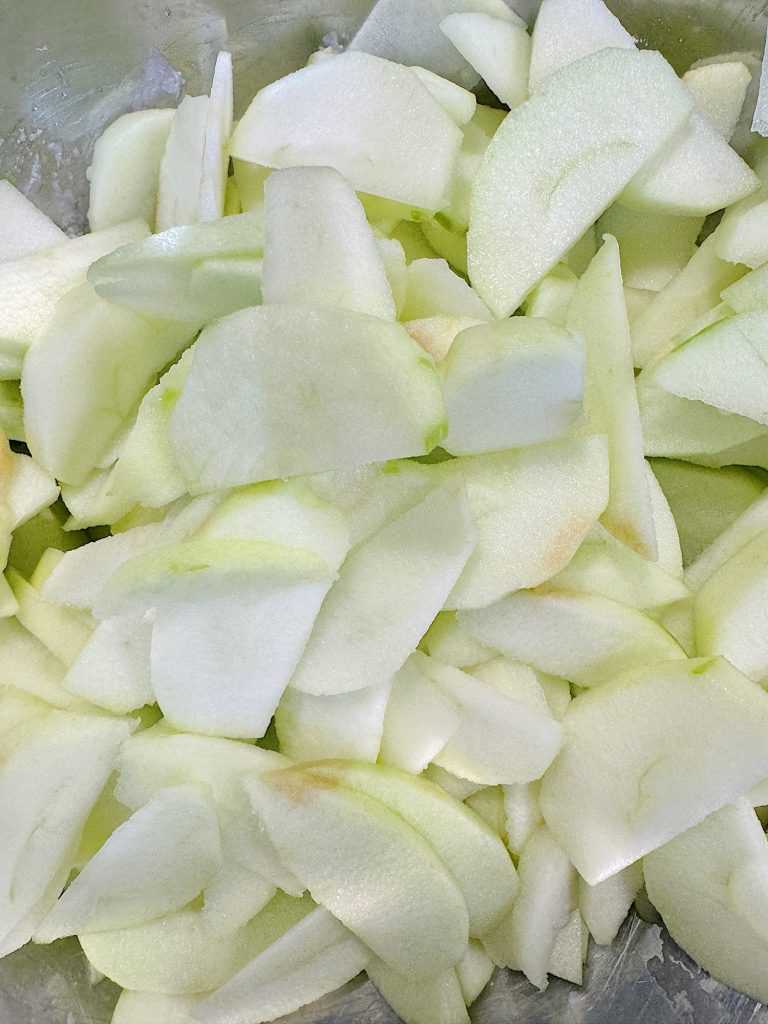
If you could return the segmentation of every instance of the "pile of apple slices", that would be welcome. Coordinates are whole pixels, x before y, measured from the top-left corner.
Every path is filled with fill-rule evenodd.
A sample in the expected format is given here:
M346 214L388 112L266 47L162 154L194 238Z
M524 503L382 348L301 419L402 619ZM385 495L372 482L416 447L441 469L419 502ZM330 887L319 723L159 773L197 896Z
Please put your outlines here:
M581 984L588 940L610 944L642 888L676 939L717 978L768 1002L768 693L768 157L743 108L753 72L732 56L696 65L680 79L660 53L641 50L599 0L544 0L533 31L501 0L380 0L346 52L319 50L302 69L261 90L233 129L231 57L220 55L209 96L186 98L176 111L139 111L117 120L97 142L91 168L90 234L69 240L8 183L0 183L0 805L0 953L76 935L92 967L123 987L113 1024L250 1024L273 1020L334 991L364 971L406 1024L461 1024L497 966L517 969L542 990L551 974ZM480 104L472 90L482 79L511 113Z

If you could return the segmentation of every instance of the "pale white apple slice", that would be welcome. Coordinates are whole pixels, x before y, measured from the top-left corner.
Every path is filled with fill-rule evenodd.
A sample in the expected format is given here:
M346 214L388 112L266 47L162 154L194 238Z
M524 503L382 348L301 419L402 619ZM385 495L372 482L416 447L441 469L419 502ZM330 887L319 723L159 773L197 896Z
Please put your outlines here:
M206 885L203 891L202 915L215 923L220 930L228 930L244 925L264 909L276 894L276 887L270 881L239 864L231 858L226 858L223 862L222 867Z
M669 575L678 580L683 580L683 560L680 537L676 521L668 500L647 459L645 466L649 487L658 551L657 566Z
M467 276L467 245L466 232L469 225L471 195L474 181L491 140L506 115L505 111L478 105L471 121L463 127L463 138L456 162L448 204L435 215L435 223L463 235L460 271ZM429 226L427 221L422 227L422 233L428 242Z
M446 78L426 68L413 64L410 69L417 77L454 121L457 125L462 126L468 123L472 118L476 110L477 102L475 95L468 90Z
M609 10L601 0L543 0L539 8L533 28L530 76L530 92L537 91L549 76L572 62L590 54L606 48L635 49L635 40Z
M448 15L440 24L440 29L454 45L458 51L478 73L498 99L512 109L518 106L527 98L531 47L531 40L525 28L513 22L484 13L468 12Z
M138 925L180 910L195 898L223 866L218 822L214 806L202 791L186 786L163 790L115 831L73 881L35 933L36 941L46 943L70 935L119 929Z
M406 299L402 314L403 320L413 320L436 316L461 317L490 322L492 317L486 305L468 283L451 269L446 260L416 259L409 263L407 269L407 288Z
M281 752L297 761L303 762L331 758L345 758L375 763L379 756L392 683L389 679L383 683L347 693L315 696L291 687L284 692L275 713L275 724Z
M95 631L84 646L62 682L66 690L116 714L124 714L155 702L150 673L150 657L151 623L144 613L108 618L98 624Z
M605 438L600 435L537 446L522 450L474 457L460 460L478 533L478 543L446 604L449 609L481 607L488 605L509 592L543 583L566 565L606 507L608 493L608 458Z
M246 309L207 328L196 342L192 367L171 419L171 439L183 474L194 491L207 491L235 485L352 466L384 459L427 454L441 441L445 431L443 403L435 366L402 326L362 314L332 309L275 306ZM305 344L310 334L314 344Z
M614 940L634 901L643 884L643 863L638 861L594 886L590 885L580 878L578 889L579 908L590 934L599 945L608 945Z
M509 785L502 787L505 812L505 828L508 849L518 858L528 840L543 821L539 801L540 781L530 783Z
M622 276L625 286L657 292L664 288L687 264L696 250L696 241L703 223L702 217L681 217L647 211L639 212L615 203L599 220L598 229L600 233L608 233L616 238L620 249Z
M199 199L199 221L209 221L223 217L230 158L227 147L233 126L233 65L231 52L220 51L217 56L211 87L204 132Z
M765 264L768 259L768 248L765 242L765 233L768 222L768 201L765 197L765 193L762 189L756 196L750 198L728 210L723 218L721 229L718 233L718 255L732 263L742 264L754 270Z
M174 114L160 166L155 219L156 231L163 232L174 227L192 224L200 220L200 198L207 123L211 113L210 108L211 104L208 96L184 96Z
M484 787L468 797L464 802L478 817L486 823L493 833L497 835L504 842L506 838L506 826L503 791L502 786Z
M195 1024L191 1014L193 1008L199 1000L192 996L170 996L157 993L142 992L123 990L119 997L110 1024L147 1024L148 1020L155 1024Z
M567 434L581 416L584 385L584 344L582 339L544 320L514 317L507 320L462 331L454 340L441 366L449 428L443 447L454 455L475 455L554 440Z
M523 971L528 979L542 991L548 986L547 971L556 945L558 934L567 924L576 900L576 874L567 857L545 826L541 826L530 836L521 853L519 863L520 889L511 912L485 941L485 949L498 966L512 966Z
M485 787L481 784L473 782L455 775L434 764L430 764L422 774L424 778L438 786L456 801L463 802L471 796L478 793Z
M0 644L4 653L0 667L0 686L17 688L60 709L75 708L79 702L63 688L62 684L66 673L66 668L38 639L31 634L11 614L0 618Z
M648 894L674 939L715 978L761 1001L767 1000L768 938L765 928L768 875L768 849L762 827L748 801L740 800L721 809L645 858L644 871Z
M231 152L237 158L273 168L296 166L332 166L342 173L355 189L430 210L441 209L447 196L454 162L461 142L461 131L428 90L409 69L363 52L346 52L336 58L304 68L259 91L232 135Z
M554 948L547 967L548 973L580 986L583 982L583 969L587 959L589 933L579 910L574 910L569 916L564 926L558 931Z
M470 932L473 936L483 936L496 924L511 906L517 890L516 874L510 857L501 840L472 813L433 784L384 766L335 761L308 765L305 770L318 782L343 786L380 802L394 812L424 838L457 883L467 904Z
M263 302L336 307L395 320L395 305L380 253L362 207L354 192L339 173L330 167L296 167L274 172L265 184L265 251L262 288Z
M460 624L454 612L441 612L436 618L420 644L420 650L443 663L463 669L491 660L495 656L495 652L479 643L465 627Z
M414 654L393 678L391 692L384 718L379 755L382 763L416 775L424 771L440 752L458 727L458 710L454 701L444 695L418 667L418 658Z
M600 596L543 588L542 592L520 591L487 608L460 613L459 619L481 642L498 650L506 656L531 665L540 670L586 687L603 684L617 674L639 664L651 664L685 658L684 652L673 638L652 620L635 609Z
M276 1019L317 1000L347 983L364 969L371 955L364 945L323 907L318 907L245 966L230 980L193 1008L194 1019L202 1024L219 1024L224 1019L230 1024L255 1024Z
M17 602L16 618L20 624L42 643L55 658L68 668L74 663L93 632L94 623L88 621L88 617L72 610L60 608L44 600L39 591L10 566L6 571L6 576Z
M385 271L395 307L398 320L404 307L407 289L407 267L405 251L401 243L396 239L375 237L376 245Z
M470 674L420 655L416 663L445 696L455 703L458 713L458 728L433 760L439 766L459 776L484 785L525 783L541 777L556 756L562 741L562 731L550 711L533 671L526 666L496 661L478 667Z
M534 285L563 257L645 163L667 143L688 118L693 99L660 54L612 49L595 53L572 64L553 77L530 100L507 117L488 148L474 186L468 240L469 269L473 285L497 317L513 313Z
M768 719L768 695L722 659L712 658L669 663L632 670L573 700L563 719L567 742L542 782L541 805L546 823L583 878L591 885L603 881L750 789L755 782L768 776L768 754L764 740ZM723 743L716 749L701 745L701 736L715 730Z
M85 955L95 969L124 988L170 995L191 995L208 993L226 982L249 962L314 909L314 904L307 898L298 899L278 893L268 905L246 925L223 931L200 911L187 909L138 926L112 931L96 932L78 937Z
M324 602L302 659L291 681L291 686L310 694L337 694L388 682L414 650L451 591L475 545L475 533L462 480L459 476L433 491L410 511L406 511L353 551L342 567L339 578Z
M3 500L8 515L10 527L14 530L30 520L40 512L53 504L58 496L58 486L52 476L45 471L29 456L8 450L6 459L5 452L0 458L0 485L4 489Z
M0 222L2 226L0 237L0 262L18 259L66 241L66 235L38 208L7 180L0 180Z
M467 1013L464 996L456 969L451 968L433 977L414 981L391 969L378 958L372 958L366 968L368 975L384 999L400 1018L408 1024L428 1024L437 1019L443 1024L469 1024L470 1019Z
M490 980L494 970L494 963L485 952L480 942L471 939L467 953L462 961L457 965L456 970L464 1000L467 1007L471 1006L483 991Z
M742 61L730 60L694 66L684 74L682 80L693 94L697 112L709 122L712 126L724 139L729 140L738 125L752 76L750 69Z
M593 431L607 434L609 446L610 483L608 505L602 517L603 524L613 535L646 558L655 559L658 554L645 464L642 432L635 388L629 328L623 292L619 248L613 236L607 236L602 247L577 285L567 319L568 326L586 340L586 371L584 389L585 412Z
M87 173L90 185L88 217L91 230L98 231L137 218L154 226L160 168L175 112L172 108L135 111L122 115L105 130L95 143L92 161Z
M255 810L288 867L302 880L316 901L328 909L392 969L411 978L431 977L456 964L464 955L468 940L467 905L456 882L424 839L399 816L374 799L340 786L333 786L298 767L244 782Z

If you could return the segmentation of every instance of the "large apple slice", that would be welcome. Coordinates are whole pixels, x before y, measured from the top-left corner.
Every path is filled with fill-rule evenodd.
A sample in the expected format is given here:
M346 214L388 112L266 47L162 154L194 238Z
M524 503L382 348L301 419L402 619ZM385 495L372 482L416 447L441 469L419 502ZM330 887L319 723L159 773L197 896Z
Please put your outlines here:
M548 827L587 883L599 883L686 830L749 789L758 780L768 776L768 755L765 738L768 721L768 695L721 658L665 663L630 671L573 700L562 722L567 736L564 747L543 780L540 803ZM723 744L716 749L701 743L701 737L715 730Z
M470 277L477 291L496 315L507 316L517 308L533 286L565 255L635 174L683 126L692 106L692 98L659 54L612 49L589 55L563 69L526 103L509 115L489 146L474 186L468 247Z
M363 208L352 189L338 172L328 167L295 167L273 173L265 184L265 251L262 289L264 302L338 307L395 320L396 310L381 256Z
M411 978L431 977L456 964L464 955L468 940L467 906L458 886L429 844L397 814L370 797L328 782L303 768L293 768L244 783L257 814L288 867L301 879L317 902L326 907L392 969Z
M0 242L0 262L18 259L66 241L66 235L40 210L7 180L0 180L0 221L3 226Z
M459 477L436 489L412 509L399 516L351 553L341 569L339 578L324 602L305 652L290 685L309 694L338 694L388 682L413 652L458 579L474 547L475 533L463 483Z
M379 460L427 454L442 440L445 430L442 398L434 365L402 326L361 314L331 309L273 306L244 310L204 330L194 348L193 364L171 419L171 437L182 472L194 491L208 491L234 485L346 467Z
M527 98L531 47L531 40L524 26L485 13L467 12L451 14L440 23L440 29L451 41L459 52L477 72L501 102L513 109Z
M409 69L363 52L348 52L335 58L308 66L259 91L236 128L231 145L232 156L268 167L331 166L341 172L355 189L429 210L440 210L446 200L454 163L462 138L461 131L428 90Z

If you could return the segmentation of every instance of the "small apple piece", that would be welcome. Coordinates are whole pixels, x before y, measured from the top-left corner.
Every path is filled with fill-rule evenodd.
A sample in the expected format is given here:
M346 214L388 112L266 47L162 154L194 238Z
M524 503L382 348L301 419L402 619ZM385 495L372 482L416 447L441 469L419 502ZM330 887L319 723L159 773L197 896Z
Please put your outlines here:
M468 12L448 15L440 24L440 28L460 53L478 73L498 99L512 109L521 104L527 97L531 47L531 40L525 28L513 22L484 13Z
M529 839L537 828L543 823L539 801L540 781L529 783L503 786L503 795L506 820L505 827L508 849L518 858Z
M584 381L584 344L580 338L544 320L514 317L507 320L468 329L455 338L441 366L449 429L442 448L455 455L473 455L555 440L568 432L581 416Z
M380 960L373 958L365 968L369 977L383 998L405 1024L430 1024L437 1019L443 1024L469 1024L470 1019L467 1013L465 1001L457 970L451 968L433 977L414 981L392 970Z
M203 916L212 921L223 931L242 926L263 910L276 894L276 888L270 881L246 868L230 857L224 860L222 867L206 885L203 891Z
M0 644L4 653L0 667L0 686L16 688L53 706L64 710L74 708L80 703L62 687L67 668L41 642L24 628L13 616L13 610L9 607L9 615L0 618Z
M199 221L214 221L224 216L225 198L227 187L230 158L228 146L233 127L233 64L231 52L220 51L217 56L211 87L204 134L199 200Z
M187 996L170 996L157 993L142 992L123 990L119 997L110 1024L147 1024L148 1020L155 1024L196 1024L190 1013L199 1001L197 997Z
M567 315L575 290L578 278L571 268L565 263L558 263L539 283L528 295L522 307L527 317L546 319L564 328L566 323Z
M768 261L768 247L765 242L765 233L768 226L768 202L765 198L765 192L761 191L755 197L751 197L727 211L723 218L721 228L718 232L718 255L729 262L744 265L754 270L760 267Z
M66 235L22 193L6 180L0 180L0 223L2 227L0 234L0 262L18 259L66 241Z
M136 613L107 619L99 623L65 676L63 686L69 692L116 714L124 714L155 702L150 673L150 657L151 623L144 613Z
M768 265L763 265L741 276L742 272L741 268L736 267L732 268L738 278L722 290L722 298L724 303L736 313L752 312L765 309L768 305Z
M123 115L109 125L95 143L92 161L87 173L90 184L88 219L92 231L99 231L136 218L150 225L154 224L160 168L175 111L171 109L137 110Z
M68 668L74 663L91 636L94 624L87 617L73 610L60 608L44 600L38 590L33 586L15 569L7 568L6 576L18 604L16 615L18 622L42 643L55 658Z
M477 100L473 93L459 85L419 65L411 65L411 70L426 87L443 108L460 127L470 122L476 110Z
M395 320L396 310L382 259L364 211L354 192L338 172L329 167L296 167L274 172L265 184L265 249L262 290L264 303L336 307Z
M466 1006L471 1006L481 994L490 980L494 970L494 963L485 952L479 941L471 940L467 953L456 969L457 974Z
M742 61L728 60L691 67L682 77L683 82L693 94L696 109L724 139L729 140L733 134L739 122L752 76L750 69Z
M597 232L610 234L616 238L620 250L622 277L625 287L659 292L686 266L696 250L696 241L703 224L703 217L683 217L635 211L616 203L599 219Z
M543 780L541 792L542 813L553 835L586 882L594 886L686 830L768 776L768 755L764 739L768 721L768 695L720 657L653 665L627 672L573 700L563 720L566 738L563 748ZM716 749L701 744L701 737L714 731L724 743Z
M592 887L581 878L578 884L578 896L579 908L590 933L598 945L609 945L615 938L631 907L633 902L643 885L643 863L639 861Z
M418 655L414 654L394 677L390 696L384 718L379 756L380 762L418 776L437 757L449 739L457 730L459 721L457 704L440 691L420 669Z
M761 533L768 528L768 494L763 493L738 516L727 528L723 530L686 570L686 581L692 590L697 591L714 573Z
M420 650L438 661L462 669L466 669L490 660L495 657L494 651L480 644L465 627L460 624L454 612L441 612L436 618L420 644Z
M457 336L465 330L483 323L483 321L473 317L434 315L407 321L405 326L411 336L432 358L438 365L443 362Z
M441 209L447 196L454 162L461 142L461 131L410 69L362 52L348 51L331 60L306 67L265 87L256 96L234 131L231 147L233 157L273 168L296 166L331 166L343 174L355 189L429 210Z
M493 319L486 305L468 283L451 269L446 260L419 258L408 263L406 301L401 315L404 320L414 320L437 316L467 318L488 322Z
M515 311L532 287L564 256L650 158L661 150L688 118L693 100L660 54L612 49L595 53L571 64L553 77L531 99L509 115L490 143L474 185L468 241L469 271L473 285L495 315L503 317Z
M28 522L55 502L59 493L59 489L53 477L39 466L32 458L26 455L9 451L7 465L9 475L5 475L6 466L0 453L0 486L5 485L4 503L8 512L10 525L13 530Z

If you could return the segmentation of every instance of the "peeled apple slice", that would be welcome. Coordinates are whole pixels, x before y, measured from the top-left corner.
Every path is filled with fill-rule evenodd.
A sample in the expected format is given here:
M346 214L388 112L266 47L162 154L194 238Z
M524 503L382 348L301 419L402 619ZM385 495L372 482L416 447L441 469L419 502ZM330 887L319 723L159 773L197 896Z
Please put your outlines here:
M98 625L64 678L63 685L67 691L116 714L124 714L155 702L150 675L150 657L151 623L145 614L138 613L106 619Z
M465 1001L457 969L449 969L432 978L413 981L390 969L380 960L373 958L366 967L367 974L385 1000L400 1018L408 1024L427 1024L436 1019L443 1024L469 1024L470 1019L466 1010Z
M468 242L470 280L494 314L502 317L514 312L531 289L579 239L644 164L659 151L687 119L693 100L660 55L655 53L614 50L602 50L568 66L505 120L488 149L474 185Z
M111 1024L145 1024L150 1020L155 1024L195 1024L191 1014L194 1007L199 1000L195 997L171 996L153 993L131 991L126 989L122 991L115 1007Z
M408 263L406 298L401 315L404 320L414 320L437 316L475 319L481 321L489 321L493 319L486 305L464 279L454 272L443 259L418 258Z
M720 657L674 662L632 670L573 700L562 721L566 736L564 747L544 778L541 791L541 810L553 835L584 879L594 886L696 824L752 787L755 781L768 776L765 730L768 726L768 695ZM716 734L720 742L717 748L701 744L701 735Z
M621 259L622 278L625 286L657 292L664 288L687 264L696 250L696 241L703 223L702 217L678 217L646 211L635 211L616 203L601 217L597 227L599 232L613 235L618 242Z
M472 92L429 70L414 64L410 69L427 88L444 109L459 126L467 124L472 118L475 112L477 103L476 98Z
M157 230L161 232L174 227L195 223L200 219L200 193L206 124L208 118L210 101L208 96L184 96L174 114L160 167L155 222Z
M230 159L227 147L233 126L233 69L232 54L220 50L216 60L208 105L204 136L199 201L199 219L205 222L223 217Z
M328 167L297 167L274 172L265 184L265 253L262 288L264 302L338 307L387 319L396 319L395 305L381 256L364 211L354 192L338 172Z
M614 940L634 901L643 884L643 862L639 861L594 886L588 885L583 879L579 879L578 888L578 898L579 908L589 931L596 942L601 945L608 945Z
M768 495L763 494L747 507L700 555L686 570L686 580L691 589L696 591L722 566L732 557L761 533L768 528Z
M192 490L199 492L258 481L349 467L363 463L429 453L445 434L443 402L435 366L401 326L358 313L331 309L273 306L244 310L206 329L195 344L192 366L171 419L171 438L178 463Z
M382 763L416 775L424 771L445 746L450 737L457 731L459 719L457 704L440 691L419 667L417 651L394 677L384 719L378 760Z
M440 29L451 41L459 52L478 73L498 99L512 109L516 107L526 99L528 94L528 77L530 62L531 41L525 28L513 22L482 13L452 13L440 23Z
M705 118L724 139L729 140L733 134L739 122L752 75L746 64L738 60L728 60L691 67L683 76L682 80L693 94L697 112Z
M428 210L438 210L444 205L461 139L461 130L409 69L363 52L349 52L302 69L260 90L239 123L232 138L231 151L233 157L273 168L296 166L330 166L342 173L356 190L370 193Z
M0 237L0 262L18 259L66 241L66 235L38 208L7 180L0 180L0 222L2 226Z

